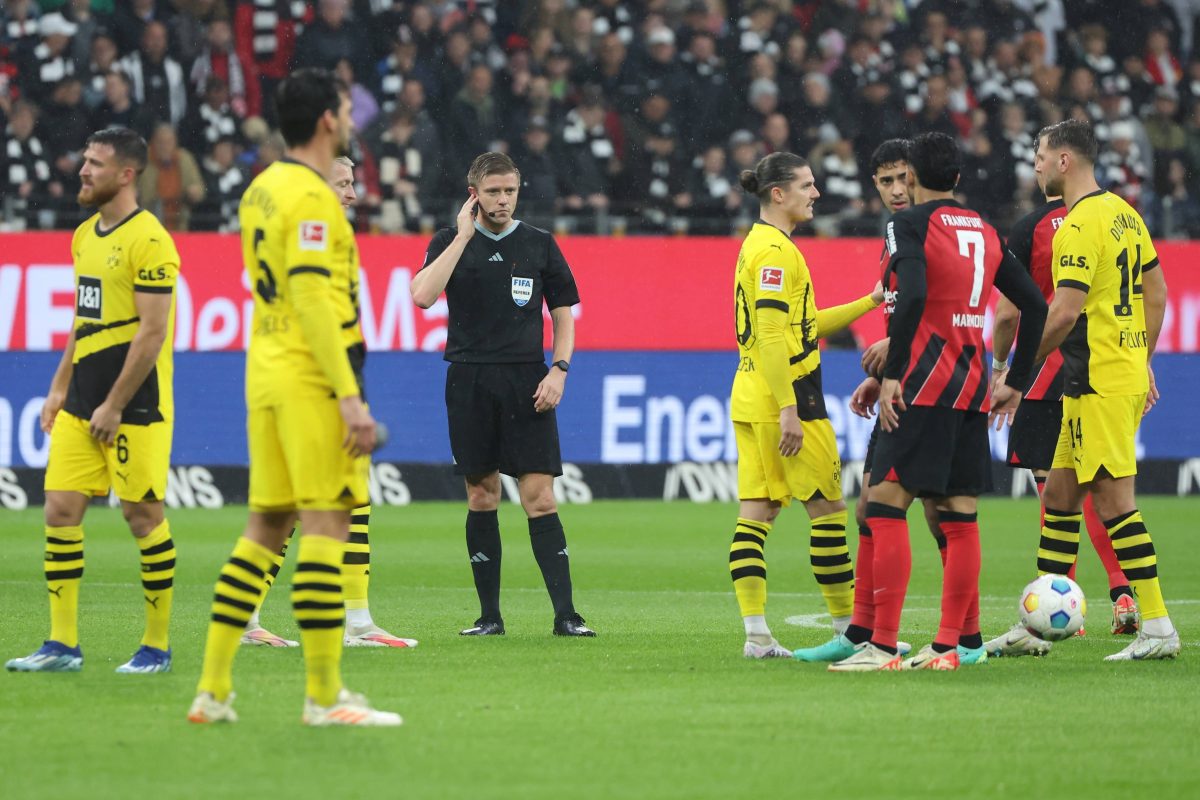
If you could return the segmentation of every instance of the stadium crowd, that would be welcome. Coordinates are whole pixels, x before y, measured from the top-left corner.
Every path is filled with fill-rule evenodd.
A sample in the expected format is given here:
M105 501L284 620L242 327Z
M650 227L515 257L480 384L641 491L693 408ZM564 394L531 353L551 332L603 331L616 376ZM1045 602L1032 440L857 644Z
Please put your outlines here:
M353 95L360 203L355 220L360 230L428 232L448 221L462 201L465 171L474 156L489 149L510 152L523 172L520 217L562 232L731 234L744 231L757 212L754 199L739 191L736 173L772 151L791 150L811 160L823 196L810 234L876 235L883 215L864 165L880 141L925 130L956 136L968 154L959 193L1003 230L1039 202L1030 159L1037 129L1070 116L1092 120L1102 145L1099 180L1138 209L1158 237L1200 237L1200 56L1193 34L1199 0L337 0L8 0L0 13L0 122L5 130L0 166L1 225L8 229L70 228L82 218L75 199L81 146L90 131L110 125L132 126L151 142L151 161L139 184L141 202L174 230L228 230L235 226L237 199L252 177L282 154L283 142L273 128L272 90L292 67L321 66L337 71Z

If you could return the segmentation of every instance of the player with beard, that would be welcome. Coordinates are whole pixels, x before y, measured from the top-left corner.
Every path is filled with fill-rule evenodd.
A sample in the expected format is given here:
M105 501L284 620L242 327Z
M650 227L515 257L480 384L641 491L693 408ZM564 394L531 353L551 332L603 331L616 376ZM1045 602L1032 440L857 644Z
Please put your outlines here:
M45 575L50 593L51 637L35 653L6 662L7 670L23 672L70 672L82 669L77 623L79 590L84 568L82 521L90 499L114 491L140 551L146 627L139 650L116 670L121 673L159 673L172 668L168 637L176 554L164 508L173 429L173 357L174 291L180 260L171 237L153 215L138 206L135 185L147 161L147 145L134 131L111 127L93 134L87 141L80 172L79 202L98 211L75 230L72 241L76 300L74 324L42 410L41 425L51 442L45 481Z
M239 208L244 263L254 295L254 313L246 362L247 429L250 461L249 520L216 584L201 680L187 719L195 723L232 722L238 718L232 707L232 665L244 627L260 602L274 559L299 517L301 533L291 595L305 659L307 692L301 722L315 726L395 726L402 723L399 714L374 710L363 697L343 688L340 667L345 619L341 570L353 509L368 503L369 455L376 443L376 424L365 405L362 367L364 355L356 298L359 264L350 224L329 182L335 157L344 154L352 128L350 92L325 70L302 69L289 76L277 89L276 106L287 157L265 169L247 188Z

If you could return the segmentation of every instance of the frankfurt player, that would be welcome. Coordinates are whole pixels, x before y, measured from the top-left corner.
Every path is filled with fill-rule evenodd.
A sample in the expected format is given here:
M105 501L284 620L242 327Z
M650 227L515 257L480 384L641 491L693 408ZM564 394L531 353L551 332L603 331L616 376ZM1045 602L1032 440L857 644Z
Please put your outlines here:
M887 227L890 299L894 304L889 327L890 341L878 406L882 429L875 453L867 514L874 541L874 627L871 640L858 646L856 654L829 666L834 672L912 669L955 670L959 665L958 647L970 606L977 598L980 561L977 496L991 487L988 433L988 378L984 360L983 325L993 284L1019 307L1024 319L1007 385L997 391L991 417L1007 419L1016 409L1033 363L1046 309L1045 301L1022 266L1004 249L995 230L976 213L953 200L962 160L955 140L938 132L916 136L909 153L909 178L916 205L896 215ZM911 569L906 510L916 496L937 498L940 527L947 540L940 626L933 642L906 660L898 654L896 637Z
M1016 414L1009 437L1007 463L1013 467L1031 469L1041 498L1062 424L1062 355L1054 350L1038 368ZM1067 212L1061 197L1047 197L1047 202L1016 222L1008 241L1009 250L1025 265L1049 303L1054 294L1051 260L1054 236ZM1113 604L1112 634L1136 634L1140 616L1130 586L1122 571L1107 532L1090 496L1085 499L1083 509L1088 535L1105 568ZM1061 530L1061 521L1052 519L1047 526L1043 511L1043 534L1037 557L1038 574L1065 574L1074 579L1078 546L1078 530ZM997 305L993 333L993 384L1004 379L1007 359L1020 316L1013 305L1002 297ZM1053 644L1031 634L1024 626L1018 626L985 644L991 655L1044 655Z
M394 636L381 628L372 620L368 604L368 593L370 569L370 548L368 536L371 507L367 505L353 510L351 517L350 531L342 566L347 620L344 643L348 647L416 647L419 642L414 639ZM330 183L344 208L349 209L357 202L357 196L354 186L353 162L349 157L340 156L334 160ZM283 638L263 628L260 621L261 604L251 617L241 638L241 644L280 647L298 647L300 642ZM267 580L267 591L273 583L281 567L293 534L289 534L288 541L276 556ZM357 301L357 289L353 290Z
M201 679L187 719L197 723L233 721L232 663L242 634L264 591L269 570L299 515L301 537L291 596L306 662L306 694L302 722L316 726L394 726L402 723L399 715L370 708L365 698L343 688L340 671L345 616L341 569L352 509L366 505L369 454L376 444L376 425L363 400L363 349L355 296L359 266L351 227L328 182L334 157L346 148L352 126L348 91L325 70L302 69L289 76L277 90L276 107L288 154L256 177L241 199L239 217L247 275L254 290L254 315L246 361L247 428L250 458L249 521L217 581Z
M1069 119L1042 130L1034 165L1048 196L1061 195L1068 212L1054 238L1052 262L1055 291L1038 356L1045 359L1058 348L1063 356L1063 422L1044 492L1045 518L1041 537L1070 544L1071 563L1076 558L1084 498L1090 494L1109 534L1120 565L1138 597L1142 626L1134 642L1105 660L1139 660L1173 658L1180 654L1180 638L1168 615L1157 574L1157 560L1151 537L1136 504L1134 483L1137 470L1135 438L1141 419L1157 399L1150 363L1165 313L1166 284L1150 234L1139 214L1120 197L1099 188L1093 173L1098 147L1090 124Z
M146 626L139 650L117 673L153 673L170 671L171 657L168 637L176 553L164 509L173 430L173 334L176 284L180 263L174 243L157 218L138 206L135 184L147 161L147 145L137 134L125 128L109 128L90 135L83 157L79 203L98 209L74 233L71 246L75 273L76 306L73 326L42 410L41 427L50 437L50 453L45 478L45 576L48 584L51 621L50 637L36 653L6 662L9 672L68 672L82 669L77 623L79 590L84 568L82 521L91 498L114 491L140 551Z
M739 514L729 557L730 572L745 628L744 656L752 658L792 657L773 637L765 621L766 582L765 542L776 516L794 498L803 503L811 519L810 563L838 633L848 625L853 604L853 568L845 537L847 513L841 490L841 466L836 438L826 412L821 376L818 338L838 332L882 302L882 289L843 306L817 310L810 274L803 256L789 237L796 224L812 219L814 202L820 196L807 161L791 153L770 154L740 176L742 188L758 197L762 216L752 228L739 253L734 287L736 330L740 359L732 389L732 415L738 451Z

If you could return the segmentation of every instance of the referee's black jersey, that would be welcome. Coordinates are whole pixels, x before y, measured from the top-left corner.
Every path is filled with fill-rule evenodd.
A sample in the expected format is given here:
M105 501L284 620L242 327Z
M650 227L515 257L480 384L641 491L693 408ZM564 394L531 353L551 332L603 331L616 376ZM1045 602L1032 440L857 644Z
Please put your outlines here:
M579 304L578 290L568 264L550 233L515 220L503 233L495 234L476 222L476 233L469 242L446 287L448 310L448 337L444 355L446 361L462 363L518 363L543 362L543 298L550 309ZM456 236L456 228L444 228L436 233L428 248L422 270L438 257Z

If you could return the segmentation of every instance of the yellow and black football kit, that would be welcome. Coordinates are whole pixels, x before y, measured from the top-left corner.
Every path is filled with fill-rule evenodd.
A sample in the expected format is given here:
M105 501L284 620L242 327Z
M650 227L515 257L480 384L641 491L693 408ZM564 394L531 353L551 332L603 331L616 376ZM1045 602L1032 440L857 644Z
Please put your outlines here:
M1081 198L1069 212L1054 238L1053 271L1055 286L1087 292L1082 314L1060 348L1064 364L1063 424L1052 468L1074 468L1080 482L1091 481L1102 467L1114 478L1137 474L1134 441L1148 387L1148 342L1142 292L1141 274L1160 267L1148 230L1138 213L1117 195L1102 190Z
M762 221L753 226L739 252L734 285L736 334L740 357L732 388L731 413L737 443L739 498L777 501L786 506L794 497L804 502L818 498L834 501L842 499L840 460L836 437L827 415L821 381L818 338L840 330L877 305L869 297L835 308L817 311L811 278L804 258L786 233ZM809 560L831 615L838 618L850 615L853 595L853 571L845 536L846 510L813 518ZM764 615L766 595L765 540L772 526L764 521L739 518L730 551L730 570L742 617ZM781 408L796 404L804 440L799 454L785 458L779 453Z
M173 429L173 354L175 305L172 298L167 334L153 369L126 406L113 445L106 445L91 437L88 424L94 411L105 402L124 365L130 344L140 328L135 292L173 294L181 260L170 235L150 212L140 209L107 231L102 230L98 213L77 228L72 239L76 296L73 367L65 405L55 419L45 480L46 491L72 491L99 496L112 489L124 501L162 500L165 495Z
M350 509L367 504L368 457L351 458L342 445L347 433L337 405L340 398L362 394L363 343L358 321L358 256L352 230L336 196L319 173L303 164L286 158L261 173L244 193L239 209L245 265L254 296L254 315L247 357L246 390L250 460L250 507L256 510L291 509Z
M1100 189L1075 202L1054 238L1052 266L1056 290L1067 288L1087 292L1081 316L1061 346L1064 376L1063 422L1051 469L1073 469L1080 484L1093 481L1102 469L1114 478L1133 476L1137 473L1135 435L1140 424L1148 386L1149 343L1143 302L1142 275L1161 266L1147 227L1138 212L1119 196ZM1157 574L1157 560L1150 534L1139 511L1135 509L1105 522L1122 571L1137 595L1144 621L1168 616ZM1076 540L1081 517L1077 511L1045 509L1047 520L1053 515L1074 528Z

